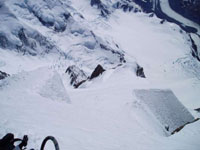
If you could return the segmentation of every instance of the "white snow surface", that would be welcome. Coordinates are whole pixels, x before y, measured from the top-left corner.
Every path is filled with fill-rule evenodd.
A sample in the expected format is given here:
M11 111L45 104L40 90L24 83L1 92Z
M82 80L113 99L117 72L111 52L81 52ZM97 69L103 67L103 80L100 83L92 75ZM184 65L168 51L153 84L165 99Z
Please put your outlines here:
M177 134L170 136L166 136L160 128L160 124L152 114L145 110L144 105L136 100L134 94L134 89L171 89L180 101L196 119L200 114L193 110L200 107L200 76L200 65L198 61L191 56L191 45L188 41L188 35L184 32L180 33L180 29L176 24L168 23L160 24L160 19L155 17L149 18L148 15L141 13L125 13L119 10L115 11L106 19L99 16L98 11L90 6L90 0L77 1L63 0L61 2L69 6L68 9L72 16L71 23L64 32L56 32L50 27L43 26L23 5L17 5L23 1L6 0L5 2L10 11L15 14L19 22L37 31L44 36L63 52L70 55L65 58L53 53L43 56L31 56L0 48L0 70L8 73L12 76L0 81L0 138L8 132L14 133L16 137L21 137L25 134L29 134L29 141L28 148L34 148L39 149L42 141L46 136L51 135L55 136L59 143L61 150L69 149L72 150L81 150L79 149L91 150L174 150L178 149L185 150L198 150L200 146L200 122L198 121L185 127ZM106 70L101 76L90 81L85 82L78 90L69 85L70 81L66 76L65 72L68 66L75 65L84 70L87 74L91 73L98 63L105 65ZM102 43L119 52L125 55L126 62L120 66L116 67L119 64L117 56L105 50L101 50L99 43ZM140 78L135 75L136 62L143 67L146 78ZM93 31L96 36L97 44L94 37L90 31ZM49 142L49 150L53 149L51 144ZM57 11L54 15L58 15L61 12ZM33 3L39 5L38 1ZM80 14L85 18L81 19Z

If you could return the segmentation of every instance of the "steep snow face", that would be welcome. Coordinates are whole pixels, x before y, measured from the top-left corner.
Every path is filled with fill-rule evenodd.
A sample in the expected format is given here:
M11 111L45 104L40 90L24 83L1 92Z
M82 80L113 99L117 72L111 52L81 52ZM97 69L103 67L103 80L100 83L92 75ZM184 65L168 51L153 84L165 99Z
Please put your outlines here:
M62 80L60 76L56 71L51 78L47 80L43 87L40 89L39 94L44 97L52 100L65 101L69 103L70 103L70 100L65 88L63 84Z
M29 92L30 92L37 97L41 96L48 99L59 101L64 101L69 103L70 102L69 97L64 86L59 74L55 72L51 69L45 68L41 68L29 72L25 72L25 71L7 78L7 79L1 81L1 91L6 91L11 93L9 94L17 98L17 94L20 98L23 98L19 96L27 95L27 97ZM8 91L11 87L17 89L13 91Z

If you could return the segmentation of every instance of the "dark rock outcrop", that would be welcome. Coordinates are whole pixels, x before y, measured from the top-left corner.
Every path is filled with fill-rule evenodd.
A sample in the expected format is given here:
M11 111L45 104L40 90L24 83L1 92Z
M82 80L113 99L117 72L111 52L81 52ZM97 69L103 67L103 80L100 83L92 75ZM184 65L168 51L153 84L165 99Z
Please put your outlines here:
M4 72L0 71L0 80L1 80L9 76L10 76L10 75Z
M91 6L96 5L97 5L97 6L101 4L101 1L99 0L91 0Z
M159 22L162 24L166 21L163 19Z
M97 6L97 7L101 12L101 16L106 17L110 14L112 13L108 10L108 9L106 5L101 2L101 0L91 0L90 4L92 5L90 6Z
M88 80L81 80L83 81L78 82L80 83L74 84L74 88L77 88L82 84Z
M86 81L88 77L86 75L83 70L80 69L74 65L70 66L69 66L66 71L65 73L69 74L70 76L70 80L71 78L70 84L74 86L74 88L78 88L80 85Z
M199 120L200 118L196 118L198 119L193 120L195 121L189 122L181 126L172 132L171 135L172 135L180 131L187 125L195 122Z
M4 48L8 47L9 43L7 37L6 37L2 34L0 32L0 47L2 48Z
M125 12L130 12L132 11L136 12L140 12L142 10L138 10L140 9L134 7L133 2L134 1L128 0L122 0L124 1L119 1L114 4L113 7L116 9L121 9Z
M105 70L101 65L98 65L93 72L90 77L90 81L91 80L97 77L102 74Z
M66 72L69 76L70 74L70 80L71 78L70 84L73 85L74 88L78 88L81 85L87 81L91 80L97 77L102 74L105 70L101 65L98 65L92 73L90 77L86 77L88 76L84 73L85 72L74 65L71 66L69 66L66 71L65 74Z
M144 73L143 67L140 67L138 64L136 71L136 75L143 78L147 78L146 77Z
M193 109L196 111L200 113L200 108L196 108L198 109Z
M24 32L24 30L22 27L18 32L18 37L25 46L28 46L29 44L27 37Z

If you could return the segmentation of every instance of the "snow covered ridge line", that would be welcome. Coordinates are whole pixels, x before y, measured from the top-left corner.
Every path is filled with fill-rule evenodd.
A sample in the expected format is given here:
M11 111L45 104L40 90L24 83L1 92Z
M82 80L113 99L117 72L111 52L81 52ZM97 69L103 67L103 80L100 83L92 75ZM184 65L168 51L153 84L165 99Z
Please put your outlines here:
M91 74L90 76L86 75L86 73L81 69L74 65L68 67L65 73L66 73L69 75L71 82L70 80L70 84L75 88L78 88L83 84L86 82L88 82L94 79L95 78L96 78L103 74L106 71L99 63ZM135 75L142 78L146 78L144 73L143 68L138 65L137 65L135 73L137 74ZM122 66L122 64L121 64L116 67L111 69L116 69L118 67Z

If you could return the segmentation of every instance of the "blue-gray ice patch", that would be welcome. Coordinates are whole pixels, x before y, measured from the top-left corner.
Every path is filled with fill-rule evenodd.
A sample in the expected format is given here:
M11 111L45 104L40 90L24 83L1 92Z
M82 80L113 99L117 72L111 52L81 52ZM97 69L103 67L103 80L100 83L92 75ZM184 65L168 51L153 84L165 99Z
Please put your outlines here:
M178 99L171 90L145 89L135 89L134 92L137 99L146 106L160 123L161 123L168 133L171 133L178 128L186 124L186 123L194 121L194 117L191 114L186 108Z

